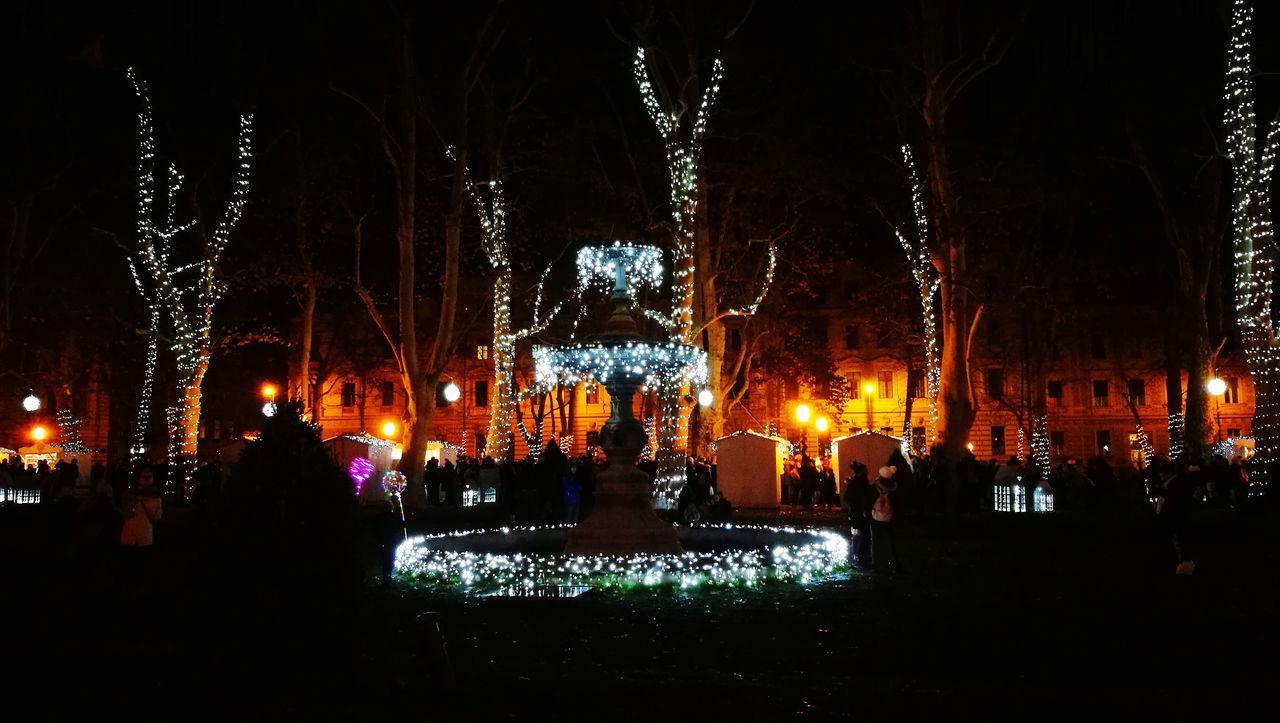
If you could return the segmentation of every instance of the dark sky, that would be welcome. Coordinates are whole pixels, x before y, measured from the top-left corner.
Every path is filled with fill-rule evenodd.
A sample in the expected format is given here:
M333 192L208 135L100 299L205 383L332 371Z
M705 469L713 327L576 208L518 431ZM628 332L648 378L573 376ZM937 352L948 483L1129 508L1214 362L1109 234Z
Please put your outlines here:
M488 68L501 105L527 76L535 81L506 145L514 228L536 260L594 236L644 238L649 231L624 148L636 156L650 206L665 214L662 149L640 103L630 71L632 21L655 6L652 42L683 63L679 22L696 21L702 71L719 45L728 71L707 148L707 168L717 189L736 182L751 187L760 225L776 210L769 197L788 198L804 217L804 232L818 248L871 265L896 261L897 249L876 209L905 221L906 197L896 147L921 138L918 9L915 3L756 2L732 39L721 37L742 18L746 3L594 3L506 3L499 12L508 29ZM251 215L243 230L255 240L234 254L243 267L285 241L288 191L296 176L291 132L303 127L315 174L373 208L376 230L391 210L374 125L335 86L375 102L393 77L397 2L323 3L210 0L199 2L100 4L19 1L0 10L10 80L3 190L7 197L56 177L39 219L47 225L74 208L44 253L87 260L63 276L92 288L93 304L123 318L135 314L120 251L94 228L127 235L132 227L133 100L122 73L132 64L152 82L162 151L182 162L213 207L229 179L236 113L251 107L257 113L259 153ZM956 20L958 48L970 53L990 40L1010 45L1002 63L969 86L949 116L953 160L976 251L998 260L1016 248L1032 246L1059 275L1087 275L1102 267L1128 268L1127 285L1161 284L1168 256L1149 195L1127 161L1131 136L1140 140L1175 186L1193 179L1217 132L1226 38L1227 0L965 2ZM452 77L488 4L414 7L416 49L433 125L447 121ZM1257 67L1261 72L1280 66L1280 9L1263 3L1257 14ZM423 188L428 219L446 181L442 163ZM1262 114L1274 106L1280 82L1260 79ZM335 211L323 220L332 236L342 235ZM431 130L424 128L423 144L439 147Z

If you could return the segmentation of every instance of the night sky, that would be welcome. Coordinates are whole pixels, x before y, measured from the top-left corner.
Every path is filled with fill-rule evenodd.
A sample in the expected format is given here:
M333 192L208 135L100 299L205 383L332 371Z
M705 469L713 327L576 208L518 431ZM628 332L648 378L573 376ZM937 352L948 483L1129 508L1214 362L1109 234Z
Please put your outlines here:
M142 344L127 333L144 321L119 246L133 241L135 101L123 73L130 65L151 82L161 154L176 160L195 182L202 208L219 210L231 180L236 114L254 109L258 149L249 211L227 258L233 288L218 317L228 330L270 329L285 337L296 313L276 281L288 270L299 156L305 157L312 214L307 225L335 279L348 278L351 214L368 213L365 266L375 286L392 272L390 181L374 123L344 92L378 105L393 83L398 3L233 2L137 3L128 8L22 1L3 10L5 66L10 68L1 189L7 201L40 188L32 227L49 241L25 266L17 311L23 368L47 366L40 353L68 331L127 366ZM686 66L683 29L693 27L702 75L718 47L727 66L721 101L712 119L705 160L714 206L735 188L744 235L792 222L795 238L781 248L783 284L827 284L810 260L849 261L868 285L898 272L899 251L880 213L906 223L909 211L897 146L921 140L918 8L914 3L725 3L687 8L678 3L506 3L495 11L506 30L483 79L499 117L524 94L503 147L514 240L530 275L568 247L602 239L664 240L654 224L667 216L663 152L630 75L636 18L652 17L647 43ZM951 152L975 261L997 276L1005 258L1030 248L1035 280L1065 288L1082 283L1158 303L1168 294L1169 253L1149 191L1128 162L1137 139L1173 188L1189 188L1219 135L1227 2L972 2L952 18L958 49L1009 45L1002 63L969 86L948 117ZM412 9L415 45L428 122L422 129L423 268L428 274L449 178L436 129L449 127L452 82L478 23L493 10L485 3ZM1280 93L1265 73L1279 64L1280 12L1263 4L1257 11L1260 114L1266 118ZM472 101L472 168L484 175L486 102L477 95ZM473 227L466 232L464 274L485 273ZM351 307L350 292L335 285L324 302L332 310Z

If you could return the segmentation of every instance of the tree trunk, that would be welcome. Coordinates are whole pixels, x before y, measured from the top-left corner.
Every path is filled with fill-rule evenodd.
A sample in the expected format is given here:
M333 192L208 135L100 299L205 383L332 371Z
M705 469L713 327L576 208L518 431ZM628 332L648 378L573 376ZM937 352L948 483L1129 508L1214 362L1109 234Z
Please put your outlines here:
M184 498L189 498L194 491L192 477L197 459L199 428L201 417L201 398L203 381L209 366L211 355L209 348L197 349L195 366L182 378L180 391L181 395L179 412L176 421L176 439L173 447L176 452L176 458L171 460L171 468L177 475L171 475L171 480L179 481L183 485L181 489Z
M1184 416L1184 434L1183 438L1187 459L1200 460L1205 456L1207 442L1209 438L1209 406L1206 386L1209 378L1211 352L1209 343L1207 318L1203 295L1197 304L1195 298L1189 301L1188 315L1190 320L1191 336L1186 367L1188 375Z
M1184 447L1183 398L1181 376L1182 370L1178 357L1174 352L1177 343L1171 338L1176 332L1170 328L1170 323L1166 319L1165 346L1165 373L1167 420L1169 439L1169 457L1176 460L1183 455Z
M512 276L510 266L499 269L494 285L495 297L493 327L493 343L494 385L484 455L496 458L507 457L513 443L512 425L513 405L516 401L513 382L516 351L511 329L510 308Z
M310 372L314 327L314 319L317 300L317 290L314 281L305 282L301 320L300 338L298 344L298 368L297 377L293 385L297 400L302 403L304 417L315 419L314 408L315 404Z

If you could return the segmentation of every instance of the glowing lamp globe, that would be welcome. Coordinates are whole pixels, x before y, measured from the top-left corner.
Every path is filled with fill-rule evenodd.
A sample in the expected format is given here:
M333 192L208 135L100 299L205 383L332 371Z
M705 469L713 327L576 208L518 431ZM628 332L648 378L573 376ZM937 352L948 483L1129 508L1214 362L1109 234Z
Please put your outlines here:
M277 410L275 403L268 402L263 405L262 410L263 415L267 417L273 417Z
M824 417L819 417L815 422L815 427L818 432L826 432L829 427L829 420Z
M461 390L455 383L451 382L444 388L443 394L446 401L450 403L456 402L461 397Z
M808 405L803 404L796 406L795 415L797 421L802 424L807 424L811 417L811 409Z
M278 392L278 388L274 384L268 383L264 383L260 389L261 394L264 399L273 400Z
M1214 396L1220 396L1226 393L1227 385L1223 379L1215 377L1215 378L1209 380L1206 386L1209 393Z
M37 426L32 429L31 434L32 439L38 442L44 441L48 435L48 430L42 426Z
M864 386L863 391L868 395L872 395L875 390L875 386L868 384Z
M697 401L703 407L710 407L714 400L714 394L708 389L702 389L698 394Z
M36 412L40 407L41 403L39 398L30 391L27 396L22 401L23 409L28 412Z
M391 437L395 435L397 430L397 425L391 421L385 421L381 428L384 437Z

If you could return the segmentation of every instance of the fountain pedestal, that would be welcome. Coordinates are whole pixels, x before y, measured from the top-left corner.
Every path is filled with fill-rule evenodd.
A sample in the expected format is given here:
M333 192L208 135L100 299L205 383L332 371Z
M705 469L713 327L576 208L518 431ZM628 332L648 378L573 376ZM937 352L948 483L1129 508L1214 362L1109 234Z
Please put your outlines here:
M600 431L601 445L609 462L609 466L597 474L595 500L591 515L570 531L566 548L567 553L584 555L645 553L677 553L682 551L674 526L661 520L652 509L649 476L635 466L647 440L643 424L633 417L632 398L639 383L629 379L619 379L605 384L611 399L612 415Z

